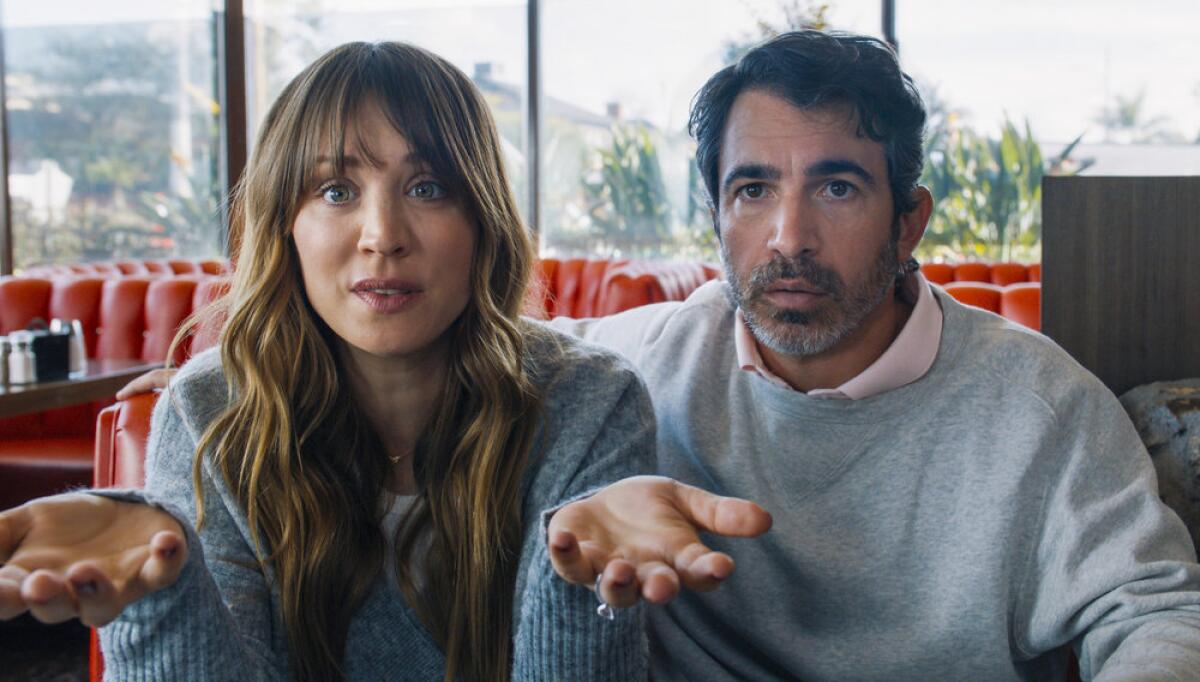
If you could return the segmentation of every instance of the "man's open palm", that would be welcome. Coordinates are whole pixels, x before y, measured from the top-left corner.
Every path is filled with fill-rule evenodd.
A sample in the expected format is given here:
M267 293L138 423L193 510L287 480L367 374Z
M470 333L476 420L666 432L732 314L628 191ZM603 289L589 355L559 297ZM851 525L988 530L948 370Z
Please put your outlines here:
M753 502L720 496L658 476L638 476L615 482L591 497L566 505L553 514L548 529L550 557L556 572L566 581L591 587L601 574L600 594L607 603L620 607L633 606L641 597L652 603L665 603L678 595L680 584L694 591L711 591L734 571L734 561L726 554L712 551L701 542L699 531L734 537L755 537L769 530L772 522L770 515Z

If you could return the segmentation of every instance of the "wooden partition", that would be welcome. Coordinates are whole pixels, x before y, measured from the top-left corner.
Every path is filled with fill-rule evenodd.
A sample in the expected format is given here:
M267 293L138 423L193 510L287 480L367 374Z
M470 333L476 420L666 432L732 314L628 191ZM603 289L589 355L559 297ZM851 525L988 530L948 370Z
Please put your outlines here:
M1138 385L1154 381L1200 377L1200 177L1045 177L1043 184L1042 330L1118 394Z

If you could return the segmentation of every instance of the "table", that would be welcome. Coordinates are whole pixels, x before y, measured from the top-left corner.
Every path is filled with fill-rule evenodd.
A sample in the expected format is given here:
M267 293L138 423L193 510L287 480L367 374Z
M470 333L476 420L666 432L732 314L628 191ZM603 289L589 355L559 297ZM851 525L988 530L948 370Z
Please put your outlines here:
M0 386L0 418L87 403L112 398L117 390L136 377L162 366L162 363L150 363L140 360L89 359L86 372L78 377L55 381L18 385Z

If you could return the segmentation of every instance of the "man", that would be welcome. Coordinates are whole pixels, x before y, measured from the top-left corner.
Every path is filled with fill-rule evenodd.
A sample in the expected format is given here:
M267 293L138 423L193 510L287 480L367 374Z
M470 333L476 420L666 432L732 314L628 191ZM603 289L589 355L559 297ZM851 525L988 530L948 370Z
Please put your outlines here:
M698 289L687 301L644 307L603 319L555 322L556 326L625 353L644 375L657 411L660 474L698 488L754 500L774 515L774 529L754 541L711 537L701 546L689 524L734 535L754 535L771 523L754 507L716 500L665 479L632 479L556 511L548 522L552 559L563 578L598 587L602 599L616 605L672 599L681 581L692 590L648 611L655 679L954 680L1062 679L1072 644L1085 679L1200 680L1200 567L1183 524L1158 500L1152 463L1113 395L1049 340L931 289L910 260L932 210L931 195L917 184L922 162L923 104L889 47L871 38L805 31L773 39L714 76L696 97L690 122L728 277ZM706 594L731 572L737 561L738 578Z

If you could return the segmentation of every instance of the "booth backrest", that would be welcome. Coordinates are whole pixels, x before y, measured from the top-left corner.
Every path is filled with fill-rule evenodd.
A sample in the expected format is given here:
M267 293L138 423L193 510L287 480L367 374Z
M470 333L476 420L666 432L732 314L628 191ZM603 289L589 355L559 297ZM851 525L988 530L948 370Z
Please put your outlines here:
M147 259L143 260L123 260L108 262L96 262L33 266L22 271L21 276L51 278L81 276L97 276L106 278L134 276L170 277L181 274L204 275L219 275L228 274L229 266L226 261L217 259L186 260L182 259Z
M1015 262L1003 262L991 263L975 261L957 263L945 263L937 262L921 264L921 271L930 282L941 285L953 282L976 282L989 283L1001 286L1024 282L1040 282L1040 263L1026 264Z

